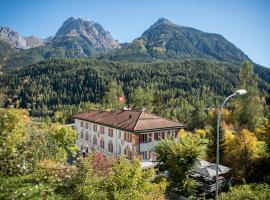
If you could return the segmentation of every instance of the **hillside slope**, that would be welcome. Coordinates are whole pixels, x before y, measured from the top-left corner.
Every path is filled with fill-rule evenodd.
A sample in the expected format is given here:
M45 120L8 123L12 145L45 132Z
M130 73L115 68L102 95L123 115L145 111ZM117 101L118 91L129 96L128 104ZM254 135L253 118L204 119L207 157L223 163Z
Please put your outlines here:
M100 102L108 86L108 83L114 80L123 85L124 93L129 101L131 91L140 86L144 88L149 87L153 88L157 93L156 100L165 105L170 98L182 98L192 102L193 97L198 97L210 107L216 105L217 98L231 93L237 88L238 80L239 67L225 62L221 62L198 59L190 60L192 59L175 62L159 62L139 64L133 64L83 59L52 59L45 62L43 62L0 76L0 87L3 86L7 87L10 105L17 101L22 108L52 108L58 105L64 105L77 104L88 101L96 103ZM269 84L262 80L258 83L262 91L269 92Z
M160 59L164 60L194 58L200 58L213 59L223 61L236 62L238 63L244 60L249 60L248 56L246 55L234 45L219 34L202 32L202 31L189 27L180 26L164 18L161 18L142 34L142 36L136 39L130 44L125 46L123 49L114 51L106 55L100 57L111 60L134 60L134 56L139 61L146 61L150 58L155 59Z

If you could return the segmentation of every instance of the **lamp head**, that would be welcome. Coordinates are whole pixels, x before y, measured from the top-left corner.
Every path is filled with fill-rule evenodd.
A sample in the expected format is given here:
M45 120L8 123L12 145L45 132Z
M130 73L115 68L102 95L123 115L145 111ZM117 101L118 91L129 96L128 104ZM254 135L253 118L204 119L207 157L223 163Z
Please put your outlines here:
M244 89L239 89L241 90L238 90L234 93L237 95L244 95L248 92Z

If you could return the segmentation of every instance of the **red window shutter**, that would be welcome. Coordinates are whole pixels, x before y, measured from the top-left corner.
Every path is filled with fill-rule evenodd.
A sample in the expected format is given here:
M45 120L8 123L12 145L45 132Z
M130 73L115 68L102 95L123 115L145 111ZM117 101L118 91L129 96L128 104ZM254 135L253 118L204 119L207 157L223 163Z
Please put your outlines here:
M139 134L139 143L142 143L143 141L143 135L141 134Z
M130 160L132 160L132 152L130 152Z
M132 144L132 133L130 133L130 141Z

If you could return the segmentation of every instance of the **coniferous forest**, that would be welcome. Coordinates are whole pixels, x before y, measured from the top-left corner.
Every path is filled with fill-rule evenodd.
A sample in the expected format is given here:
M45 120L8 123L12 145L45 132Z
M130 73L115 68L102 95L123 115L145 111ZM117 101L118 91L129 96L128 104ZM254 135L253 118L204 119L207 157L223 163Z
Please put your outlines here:
M92 59L72 59L56 58L4 74L0 78L1 87L5 89L6 97L5 106L29 109L33 116L38 117L52 117L57 111L61 112L67 123L71 121L72 114L85 107L89 104L93 108L106 107L105 102L109 103L114 101L113 97L106 95L113 87L121 93L126 96L126 107L136 107L134 100L132 96L139 87L142 91L140 98L145 98L145 102L138 109L146 107L149 112L153 112L188 124L192 128L196 128L191 119L192 113L199 109L206 111L207 109L216 108L223 97L234 92L237 88L239 83L239 79L238 75L240 66L236 66L229 63L197 59L197 60L166 61L149 63L128 63L103 61ZM269 95L270 85L265 81L258 77L258 85L265 99L266 108L269 103ZM147 99L147 95L153 96ZM112 105L112 109L116 105Z

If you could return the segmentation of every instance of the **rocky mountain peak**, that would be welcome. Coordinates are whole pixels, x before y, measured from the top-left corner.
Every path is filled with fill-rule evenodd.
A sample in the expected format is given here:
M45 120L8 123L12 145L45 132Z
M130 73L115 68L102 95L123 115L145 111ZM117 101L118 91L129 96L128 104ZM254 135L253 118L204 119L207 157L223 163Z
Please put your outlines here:
M82 18L77 18L71 17L66 20L57 32L55 36L55 37L72 36L80 38L87 41L89 43L94 47L96 48L100 48L111 49L118 48L120 47L119 43L115 40L113 38L109 32L104 29L101 25L88 19Z
M165 18L160 18L150 27L155 27L166 24L169 25L176 25L174 23L169 20Z
M12 46L10 47L21 49L27 49L35 47L44 45L45 41L35 36L24 37L22 36L18 33L12 30L11 28L7 27L0 27L0 40L2 40L6 42Z

